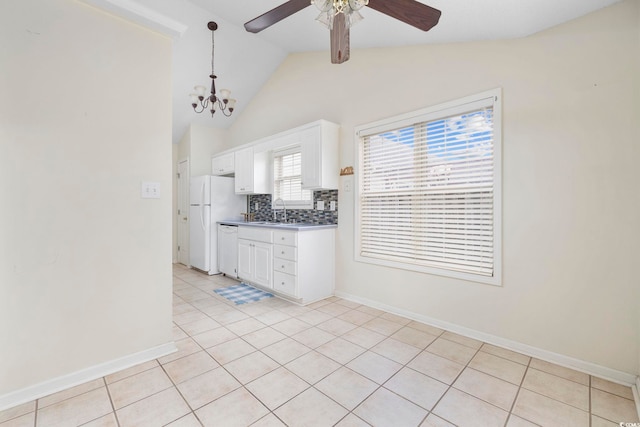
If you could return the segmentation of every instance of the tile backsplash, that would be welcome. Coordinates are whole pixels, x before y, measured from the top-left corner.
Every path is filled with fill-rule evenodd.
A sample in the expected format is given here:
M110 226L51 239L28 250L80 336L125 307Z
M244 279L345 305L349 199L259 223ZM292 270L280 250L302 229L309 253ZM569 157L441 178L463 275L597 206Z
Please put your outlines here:
M338 224L338 190L321 190L313 192L314 208L317 201L324 201L325 210L305 209L287 209L287 219L302 222L318 224ZM268 194L262 194L258 195L249 195L249 200L250 212L255 214L254 221L269 221L273 219L272 200L272 195ZM329 211L330 201L336 201L336 211ZM255 211L255 203L258 203L259 209ZM281 209L278 209L278 217L280 220Z

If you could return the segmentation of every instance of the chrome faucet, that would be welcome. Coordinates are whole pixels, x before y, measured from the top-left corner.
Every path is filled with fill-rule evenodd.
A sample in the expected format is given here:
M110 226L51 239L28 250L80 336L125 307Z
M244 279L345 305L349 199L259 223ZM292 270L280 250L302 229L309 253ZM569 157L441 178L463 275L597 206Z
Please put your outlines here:
M286 206L284 201L282 198L278 198L273 202L274 214L274 218L275 216L275 209L278 201L280 201L282 203L283 209L283 222L286 223L287 221Z

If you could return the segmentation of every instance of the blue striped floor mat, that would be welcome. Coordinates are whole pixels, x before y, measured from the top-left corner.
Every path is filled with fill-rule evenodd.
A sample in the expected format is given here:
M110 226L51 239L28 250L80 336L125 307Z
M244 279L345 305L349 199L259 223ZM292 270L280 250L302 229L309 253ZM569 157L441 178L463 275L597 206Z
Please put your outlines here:
M240 283L240 284L214 290L215 293L233 302L237 305L259 301L263 299L273 297L273 294L261 290L248 285L244 283Z

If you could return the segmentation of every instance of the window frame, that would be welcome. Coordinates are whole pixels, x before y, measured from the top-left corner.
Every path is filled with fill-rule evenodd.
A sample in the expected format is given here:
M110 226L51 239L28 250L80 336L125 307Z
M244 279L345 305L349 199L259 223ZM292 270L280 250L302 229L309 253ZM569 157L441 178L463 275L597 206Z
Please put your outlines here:
M301 158L302 156L302 145L295 145L286 147L279 148L272 151L271 162L273 192L271 206L275 210L282 210L282 203L276 206L275 202L278 198L276 196L276 169L275 164L276 158L289 155L300 153ZM304 192L306 191L310 193L310 200L283 200L285 205L286 209L313 209L314 200L313 199L314 195L312 190L304 189L301 184L301 191ZM300 180L302 180L302 170L301 171ZM302 168L302 158L301 159L301 168Z
M502 286L502 104L502 92L500 88L491 90L399 115L355 127L355 171L356 175L354 209L354 251L355 261L359 262L424 273L498 286ZM408 127L420 122L440 120L468 109L472 105L486 103L490 99L492 103L493 113L493 234L493 276L488 276L399 261L382 259L361 254L362 201L361 194L363 176L362 171L363 142L365 137L379 134L404 127Z

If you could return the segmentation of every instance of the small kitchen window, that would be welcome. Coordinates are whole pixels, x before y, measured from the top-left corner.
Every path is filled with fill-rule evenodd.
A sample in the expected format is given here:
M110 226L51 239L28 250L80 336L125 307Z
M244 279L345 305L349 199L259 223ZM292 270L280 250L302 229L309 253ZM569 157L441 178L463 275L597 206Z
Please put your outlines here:
M501 285L501 90L491 91L356 128L358 147L356 168L358 176L355 237L355 256L358 261L497 285Z
M313 197L311 190L302 189L301 164L301 148L297 146L290 148L274 151L273 156L273 162L274 188L272 200L272 206L274 209L283 207L280 203L276 207L275 200L282 199L287 209L313 209Z

